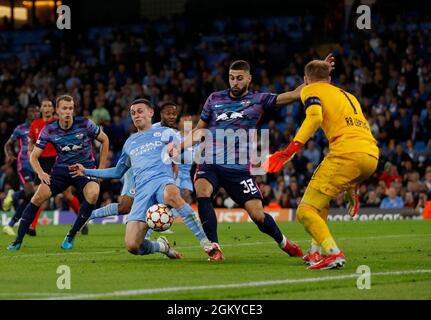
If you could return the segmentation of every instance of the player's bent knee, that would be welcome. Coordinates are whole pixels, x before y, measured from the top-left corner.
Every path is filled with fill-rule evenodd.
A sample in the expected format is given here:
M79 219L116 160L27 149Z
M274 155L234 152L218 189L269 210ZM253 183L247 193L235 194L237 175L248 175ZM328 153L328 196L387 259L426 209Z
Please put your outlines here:
M249 212L249 215L253 222L258 223L263 223L265 218L265 215L263 211L257 210L255 211L253 211Z
M131 209L131 203L127 202L120 202L118 208L118 213L121 215L125 215L130 213Z
M184 205L184 201L181 196L177 193L172 193L174 194L168 194L166 197L166 204L175 208L179 208L183 206Z
M213 191L213 187L212 186L207 180L203 179L200 179L196 181L194 187L195 185L196 193L197 197L211 197Z
M126 241L126 243L125 243L127 251L132 254L137 255L139 251L139 243L138 245L137 241L129 240L131 241Z
M97 200L99 196L99 186L98 184L94 182L89 182L84 188L84 196L86 201L90 204L96 204Z
M37 191L33 196L31 199L31 202L36 205L39 206L41 206L44 202L50 198L52 193L51 193L50 189L47 185L41 184L43 185L40 185Z

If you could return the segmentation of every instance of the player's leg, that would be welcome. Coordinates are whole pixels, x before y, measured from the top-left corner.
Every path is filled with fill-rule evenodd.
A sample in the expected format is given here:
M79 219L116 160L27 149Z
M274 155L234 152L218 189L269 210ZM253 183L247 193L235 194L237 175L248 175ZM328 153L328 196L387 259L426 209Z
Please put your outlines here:
M163 193L159 192L157 196L157 202L164 203L169 206L173 208L183 220L188 229L191 230L194 235L199 241L201 246L207 253L213 250L213 246L211 242L207 237L192 207L181 197L179 188L175 184L171 183L172 184L165 183L163 187Z
M80 210L80 203L78 198L74 195L72 191L72 187L70 185L63 193L64 197L69 207L78 215Z
M201 222L206 235L211 242L218 243L217 224L217 219L215 211L212 204L212 196L218 189L218 180L214 165L199 165L196 170L194 186L195 186L198 207L198 211Z
M74 177L74 183L78 190L82 187L84 199L80 207L79 215L77 216L74 224L66 236L63 242L61 247L65 250L69 250L73 248L74 239L76 235L87 222L95 206L99 196L100 188L98 182L88 179L85 177Z
M297 209L297 217L299 221L303 225L305 229L312 237L318 245L320 245L327 256L320 261L311 263L310 269L323 269L344 267L345 261L344 255L337 245L332 235L326 222L322 217L321 211L326 211L332 197L324 194L310 186L308 186L302 199L302 200ZM329 264L325 266L321 266L322 262L328 260ZM330 258L333 261L329 261Z
M19 176L22 183L23 188L24 189L16 193L16 199L14 200L15 212L14 216L12 217L7 226L3 227L3 232L10 235L15 235L15 234L12 228L21 218L25 209L29 203L36 189L34 183L32 182L33 176L33 172L24 168L19 171ZM31 232L31 235L35 235L35 233Z
M13 251L19 250L21 246L22 242L27 231L37 212L42 204L51 197L52 193L50 187L44 184L41 184L25 209L22 216L18 231L18 234L14 242L8 248L8 250Z
M123 186L119 203L112 203L105 206L97 209L92 212L90 219L100 218L105 217L119 215L125 215L130 213L136 191L135 187L135 183L133 175L133 172L130 168L124 175Z
M56 161L56 157L40 157L39 160L41 166L44 172L51 173L53 165L54 165ZM36 229L39 217L43 209L44 208L40 207L28 231L28 234L32 236L36 236ZM34 184L37 186L41 184L41 182L37 175L34 175Z
M106 205L106 206L93 210L93 211L90 217L90 220L98 218L102 218L112 216L121 215L125 215L129 214L134 200L134 198L127 195L121 195L118 203L111 203Z
M158 252L162 253L172 259L178 259L182 258L181 254L176 251L170 247L169 243L165 237L161 237L156 241L152 241L145 238L148 228L148 224L142 221L133 220L127 222L125 236L125 244L126 248L131 254L138 255L146 255Z
M315 263L322 259L322 248L320 244L313 238L312 238L309 251L306 255L303 256L303 259L306 264L310 265ZM329 212L329 206L323 208L319 211L318 212L319 215L326 223Z
M268 235L274 239L281 249L287 253L291 256L302 257L303 255L302 251L299 246L287 238L281 231L275 221L270 214L264 212L264 211L261 199L256 199L247 200L243 205L243 206L255 224L256 224L260 231Z
M133 254L140 255L144 255L156 252L160 252L172 259L177 259L181 258L181 254L171 248L167 239L161 236L156 242L145 238L148 228L146 221L146 210L156 202L156 198L157 188L153 188L153 185L147 185L147 187L143 186L143 189L137 193L129 215L126 227L125 243L128 251Z
M325 269L344 266L345 262L344 254L340 251L330 233L326 223L322 217L322 213L316 211L321 211L325 212L331 198L338 194L351 188L356 184L361 182L369 177L376 169L378 160L370 155L363 153L352 153L339 156L327 156L322 163L319 170L313 176L301 202L297 210L298 218L316 241L317 241L328 254L327 256L317 263L309 267L311 269ZM316 212L318 217L316 219Z

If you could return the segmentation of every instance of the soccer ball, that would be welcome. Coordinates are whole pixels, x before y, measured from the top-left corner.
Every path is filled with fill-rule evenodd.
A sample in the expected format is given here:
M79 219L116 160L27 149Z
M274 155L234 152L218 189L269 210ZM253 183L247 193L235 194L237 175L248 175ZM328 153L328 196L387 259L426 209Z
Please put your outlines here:
M169 229L173 223L174 219L173 213L172 213L171 209L164 204L155 204L148 209L146 213L146 220L149 227L155 231L164 231Z

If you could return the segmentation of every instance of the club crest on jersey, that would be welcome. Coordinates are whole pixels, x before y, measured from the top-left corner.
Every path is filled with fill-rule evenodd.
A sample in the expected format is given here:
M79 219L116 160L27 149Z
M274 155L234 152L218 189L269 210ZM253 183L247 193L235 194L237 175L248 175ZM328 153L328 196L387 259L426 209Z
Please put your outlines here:
M249 106L251 103L251 101L249 100L243 100L245 101L241 101L240 104L245 107Z
M216 121L223 121L234 120L240 118L244 118L243 113L244 112L226 112L217 116Z
M79 133L75 135L77 139L81 139L85 136L84 135L83 133Z
M153 136L156 137L161 137L162 134L160 134L162 133L158 131L154 133Z

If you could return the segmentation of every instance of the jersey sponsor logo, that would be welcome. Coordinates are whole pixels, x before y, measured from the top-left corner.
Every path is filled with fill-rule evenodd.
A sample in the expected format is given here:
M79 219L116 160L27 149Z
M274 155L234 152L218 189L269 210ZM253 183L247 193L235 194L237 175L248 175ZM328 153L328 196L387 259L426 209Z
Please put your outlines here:
M226 112L217 116L216 121L223 121L234 120L240 118L244 118L243 113L244 112Z
M142 154L153 150L164 145L163 144L161 141L154 141L156 142L152 142L146 143L130 151L130 155L133 156L142 155Z
M61 148L61 151L65 152L76 151L83 149L83 145L82 144L78 145L69 144Z

